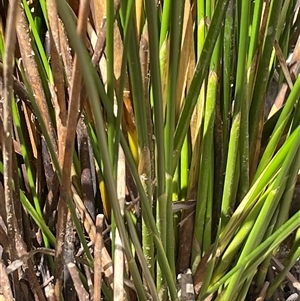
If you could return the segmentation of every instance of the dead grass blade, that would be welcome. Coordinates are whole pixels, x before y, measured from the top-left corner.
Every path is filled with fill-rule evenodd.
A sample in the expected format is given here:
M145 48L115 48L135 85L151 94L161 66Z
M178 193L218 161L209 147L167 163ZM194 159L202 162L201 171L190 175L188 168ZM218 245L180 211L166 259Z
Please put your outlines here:
M177 101L177 112L180 112L182 104L182 100L184 99L185 89L188 89L191 81L193 71L195 67L196 60L194 52L194 38L192 34L193 30L192 30L194 22L193 15L193 9L190 4L186 1L184 11L183 36L181 51L182 52L179 70L185 70L185 73L179 73L178 86L178 97L180 97ZM192 159L186 197L186 201L195 200L197 192L196 185L198 180L199 166L198 162L199 160L201 132L201 123L203 111L204 97L204 88L202 88L200 94L198 103L193 113L191 121L191 133ZM183 272L190 267L190 259L192 244L192 238L193 234L191 230L193 228L194 222L195 208L188 208L182 212L179 233L179 255L177 261L177 267L180 272ZM189 66L186 68L183 66Z
M66 231L67 215L68 211L67 204L67 200L70 195L71 173L71 169L73 158L74 144L77 124L80 112L80 101L82 81L82 75L80 69L77 55L75 54L73 67L73 71L71 85L70 99L65 140L64 147L62 173L62 181L60 189L60 196L58 206L57 232L56 249L55 264L54 279L55 283L54 288L54 293L57 300L59 300L61 292L63 274L64 260L64 242ZM85 0L80 3L77 30L80 37L84 40L86 34L87 20L89 12L89 1Z
M289 64L289 71L283 56L284 55L280 55L281 58L279 59L282 69L285 70L284 73L287 83L284 82L281 87L279 92L278 93L273 105L268 116L268 119L272 117L283 105L288 95L288 90L293 86L293 82L297 77L300 71L300 37L299 37L291 58L291 60ZM277 48L279 47L278 45ZM278 54L278 49L277 52Z
M102 279L103 261L103 257L102 250L104 245L102 232L103 234L103 226L104 216L103 214L99 214L96 218L96 234L94 246L94 296L93 300L96 301L100 301L101 299Z
M101 28L103 23L103 19L106 13L106 2L101 0L91 0L90 2L90 6L92 18L94 24L94 28L97 33L98 37L100 33L100 28Z
M47 7L49 26L50 52L51 64L54 81L54 86L50 89L56 117L57 133L59 153L59 161L62 166L62 159L63 161L64 146L66 131L67 112L66 105L65 86L64 82L62 61L60 56L61 50L59 24L59 22L55 0L46 1Z
M73 281L75 289L76 290L79 301L85 301L89 300L89 295L84 288L82 284L82 282L79 276L79 272L78 272L75 264L73 263L68 263L67 267L68 267L69 272Z
M291 91L293 87L293 82L285 59L283 53L277 40L274 41L274 46L277 57L282 70L289 88Z
M114 300L128 300L128 297L124 288L124 247L118 230L116 227L115 236L115 240L114 263ZM119 154L117 168L117 195L119 202L121 213L123 217L124 215L125 198L126 184L125 157L122 149L120 145L119 150Z
M10 282L8 276L8 275L6 272L6 268L2 260L0 262L0 276L1 274L0 281L0 286L1 290L0 295L0 301L11 301L15 300L12 292Z
M137 35L139 37L141 35L142 25L142 18L144 11L143 2L142 0L138 0L136 1L135 2L136 18Z
M18 15L18 21L16 26L17 32L18 41L22 59L22 63L24 67L25 74L34 96L42 116L51 140L51 142L56 153L58 153L56 135L55 130L52 123L45 95L40 76L34 56L34 53L31 44L31 39L29 33L28 23L27 23L23 9L21 9Z
M39 248L37 249L32 250L29 252L24 254L15 260L10 264L6 267L6 273L9 274L15 271L19 268L29 260L36 254L40 253L50 255L50 256L54 256L55 255L55 251L50 249L44 248Z
M194 41L193 32L193 26L194 22L192 14L192 9L189 1L185 1L184 13L183 20L183 36L181 46L181 53L180 60L179 69L185 72L178 72L177 89L176 114L177 118L179 115L186 88L188 89L192 78L192 74L195 67Z
M290 73L293 80L295 80L297 77L299 73L300 65L300 36L299 34L298 39L296 45L293 52L291 60L289 64L290 69Z
M89 139L87 130L86 125L82 116L79 120L77 127L77 136L78 150L81 169L81 173L80 178L82 194L83 201L86 208L93 220L95 220L96 211L95 204L95 191L94 187L96 186L97 180L95 174L91 172L95 169L93 158L93 153Z
M16 19L18 15L19 5L18 1L16 0L10 2L8 12L5 36L5 44L4 69L4 83L3 92L4 96L3 105L3 129L4 133L2 143L3 160L4 170L3 174L4 186L4 197L6 212L6 217L7 233L9 240L9 247L10 259L13 260L16 258L16 234L18 230L18 225L16 220L13 193L13 185L12 180L14 176L13 171L13 151L12 128L12 116L13 84L13 70L14 54L16 39ZM20 296L18 277L18 273L13 273L13 285L14 295L17 300ZM12 293L8 286L9 282L7 275L3 273L4 288L8 294L7 296L13 300ZM3 266L1 262L1 273Z
M78 195L74 186L72 185L71 190L72 188L73 199L77 209L79 211L83 225L91 240L94 246L97 238L96 233L96 228L93 221L86 208L82 200L79 195ZM102 257L102 265L105 277L108 284L108 285L112 287L113 283L113 264L110 256L107 250L103 244L102 247L101 251Z

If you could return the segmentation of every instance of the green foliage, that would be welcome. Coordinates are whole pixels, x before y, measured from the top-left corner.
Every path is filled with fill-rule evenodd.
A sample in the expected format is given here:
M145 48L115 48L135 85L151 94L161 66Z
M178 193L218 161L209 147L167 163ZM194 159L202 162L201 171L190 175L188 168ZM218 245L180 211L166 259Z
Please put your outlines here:
M54 279L49 285L57 298L67 298L70 282L78 296L95 299L115 300L183 300L176 277L191 268L195 299L200 300L246 300L250 295L256 297L269 280L266 270L271 269L281 246L290 249L284 260L285 268L277 271L265 294L270 299L299 256L299 207L292 217L289 212L294 205L293 190L299 185L300 157L300 133L299 20L299 9L294 1L265 0L247 1L220 0L170 1L81 1L77 11L75 1L39 1L21 5L12 1L11 6L19 9L17 23L4 22L0 31L1 75L3 86L4 107L13 119L11 129L7 115L3 115L1 172L4 176L0 198L5 209L0 211L0 244L6 248L11 262L21 261L26 264L31 249L44 247L55 250L55 257L39 262ZM38 287L39 280L31 274L38 297L42 300L47 292ZM15 41L8 39L16 31L17 51L8 53ZM12 278L13 294L17 294L16 274ZM13 188L12 197L4 192L10 182ZM14 218L9 218L9 207L16 211ZM36 234L36 241L26 232L30 230ZM13 69L9 65L9 57L16 63ZM271 94L272 84L279 93ZM78 242L84 251L78 250Z

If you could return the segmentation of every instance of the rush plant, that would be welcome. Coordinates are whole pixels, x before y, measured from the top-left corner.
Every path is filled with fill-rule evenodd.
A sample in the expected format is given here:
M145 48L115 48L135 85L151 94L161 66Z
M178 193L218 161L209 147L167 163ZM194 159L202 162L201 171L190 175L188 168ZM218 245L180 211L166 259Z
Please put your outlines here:
M300 285L289 271L300 256L300 177L300 77L299 0L195 0L133 1L69 0L0 1L0 92L1 100L0 217L0 293L8 300L168 300L272 300L274 295L283 296L283 281L286 276L298 292Z

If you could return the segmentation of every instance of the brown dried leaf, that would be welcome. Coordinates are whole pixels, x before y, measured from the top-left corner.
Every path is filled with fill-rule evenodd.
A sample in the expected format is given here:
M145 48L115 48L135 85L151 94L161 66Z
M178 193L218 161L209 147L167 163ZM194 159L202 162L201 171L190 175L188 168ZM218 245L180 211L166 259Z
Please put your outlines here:
M76 207L80 213L81 219L85 229L89 236L94 245L95 244L96 238L96 228L94 223L91 217L87 211L80 196L78 195L74 186L72 185L71 189L72 191L73 197ZM104 271L105 276L109 285L113 285L113 266L112 261L109 254L106 249L105 246L102 246L102 264Z

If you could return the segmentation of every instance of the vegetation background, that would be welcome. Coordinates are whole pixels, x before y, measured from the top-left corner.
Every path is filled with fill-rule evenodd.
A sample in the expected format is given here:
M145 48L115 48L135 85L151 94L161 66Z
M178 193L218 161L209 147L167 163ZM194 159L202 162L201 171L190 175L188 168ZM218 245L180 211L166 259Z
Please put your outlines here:
M297 300L300 290L299 265L295 264L300 255L300 176L300 76L300 29L299 0L205 0L123 1L82 0L78 1L50 0L0 0L0 80L1 112L0 133L1 145L0 168L0 300L225 300Z

